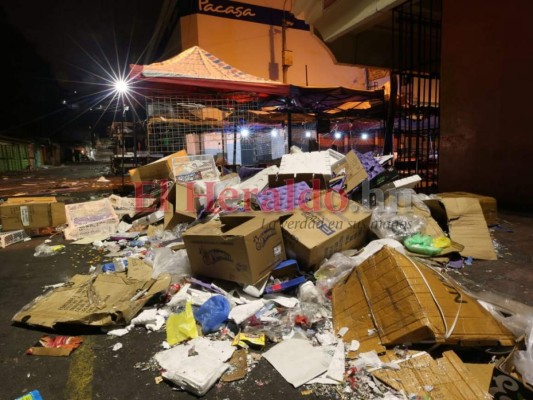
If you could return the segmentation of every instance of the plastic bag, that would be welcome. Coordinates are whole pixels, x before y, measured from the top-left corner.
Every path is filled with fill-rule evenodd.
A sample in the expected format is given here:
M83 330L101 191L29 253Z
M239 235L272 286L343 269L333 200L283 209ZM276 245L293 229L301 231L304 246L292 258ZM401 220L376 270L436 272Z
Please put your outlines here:
M47 257L52 256L56 254L60 251L64 249L66 247L63 245L56 245L50 246L44 243L42 243L35 248L35 251L34 256L37 257Z
M405 239L404 244L406 248L410 251L414 253L421 254L433 257L441 253L442 251L442 247L438 247L445 243L440 240L435 243L433 239L430 235L415 234Z
M180 278L191 275L191 268L185 248L174 253L170 248L163 247L154 249L153 269L152 278L157 279L161 274L166 273L170 274L172 278L172 283L178 282Z
M378 236L378 238L391 238L402 242L408 237L422 232L426 225L425 218L412 213L399 214L393 207L378 207L373 210L370 225L370 230Z
M193 339L198 337L197 329L191 303L187 301L184 312L170 315L167 320L166 330L167 336L167 341L171 346L188 339Z
M223 296L217 295L210 298L201 306L195 310L194 315L197 321L201 323L203 332L204 334L216 331L228 318L230 310L230 302Z
M529 331L526 335L526 350L521 350L516 352L514 356L514 363L516 370L520 373L522 377L528 384L533 385L533 324L528 327Z
M330 258L323 261L323 262L314 274L317 281L316 282L317 287L321 289L325 293L332 289L335 284L340 281L353 270L356 265L356 261L353 259L341 253L335 253Z

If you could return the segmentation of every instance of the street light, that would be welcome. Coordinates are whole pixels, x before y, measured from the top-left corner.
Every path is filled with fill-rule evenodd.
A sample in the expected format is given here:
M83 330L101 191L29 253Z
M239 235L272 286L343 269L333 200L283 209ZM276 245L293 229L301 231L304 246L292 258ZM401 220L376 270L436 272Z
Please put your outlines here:
M121 147L121 173L122 191L124 191L124 183L125 167L124 163L125 151L125 146L124 123L126 116L126 111L130 108L125 106L125 98L128 94L130 88L127 80L121 79L116 79L113 83L114 91L118 96L122 103L121 135L122 142ZM134 132L134 156L135 164L137 164L136 148L135 131Z

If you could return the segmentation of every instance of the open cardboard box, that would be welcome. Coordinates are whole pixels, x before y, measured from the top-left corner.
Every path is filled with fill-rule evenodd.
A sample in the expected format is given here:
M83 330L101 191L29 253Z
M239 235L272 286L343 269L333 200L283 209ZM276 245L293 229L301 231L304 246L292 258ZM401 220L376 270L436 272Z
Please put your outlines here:
M271 213L242 213L220 216L220 220L213 220L191 227L183 234L183 238L192 269L193 274L253 285L268 275L277 264L286 259L285 251L279 218L279 215Z
M172 180L174 179L173 172L173 159L187 156L186 150L181 150L153 162L137 168L129 170L132 183L138 183L165 179Z

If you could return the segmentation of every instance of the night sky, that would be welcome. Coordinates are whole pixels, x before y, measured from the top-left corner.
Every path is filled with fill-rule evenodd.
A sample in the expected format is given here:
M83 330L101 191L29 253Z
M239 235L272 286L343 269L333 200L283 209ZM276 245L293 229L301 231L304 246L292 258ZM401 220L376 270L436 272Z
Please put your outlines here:
M38 136L61 140L69 136L76 137L76 132L90 129L101 133L110 116L103 116L99 126L94 126L99 117L95 111L84 113L98 98L98 92L106 88L104 78L110 70L122 72L129 63L153 63L154 53L147 50L164 0L69 0L13 1L3 0L0 4L0 33L4 44L2 92L1 121L0 136L28 137Z

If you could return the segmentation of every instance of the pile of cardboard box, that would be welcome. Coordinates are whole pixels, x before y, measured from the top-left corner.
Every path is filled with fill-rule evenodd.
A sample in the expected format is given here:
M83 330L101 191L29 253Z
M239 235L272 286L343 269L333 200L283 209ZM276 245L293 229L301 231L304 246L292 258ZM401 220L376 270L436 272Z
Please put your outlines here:
M415 200L405 205L397 196L397 189L411 189L420 178L397 179L393 171L379 171L368 159L363 163L353 151L344 156L333 151L284 155L280 167L271 166L242 182L237 174L221 175L212 156L189 156L182 151L130 171L137 197L142 197L143 186L163 188L155 214L140 211L121 232L138 229L135 222L146 227L164 216L163 228L170 231L180 225L187 226L181 236L193 277L215 283L219 280L236 284L238 289L254 287L254 296L261 297L273 271L289 258L292 273L306 272L307 278L296 281L304 283L323 261L342 251L351 256L375 239L370 226L373 202L364 190L381 190L384 198L377 198L377 206L388 207L395 199L394 212L400 215L415 215L424 222L422 233L436 238L448 236L452 244L432 260L444 266L450 254L487 260L497 259L488 226L498 221L495 199L464 193L445 193L430 197L413 194ZM428 265L420 255L384 246L363 261L355 255L353 267L331 292L333 332L345 331L339 342L358 342L359 348L347 352L349 358L363 359L369 351L381 355L382 362L399 365L394 371L376 368L373 375L398 391L424 396L433 389L433 398L482 399L488 391L487 377L493 370L465 365L455 353L447 352L437 359L424 352L398 356L394 346L429 344L463 347L515 346L515 336L447 275ZM170 277L150 278L147 264L130 261L130 272L113 275L79 276L72 278L72 297L52 292L28 305L14 317L15 321L50 327L59 322L105 325L129 322L148 300L132 300L136 291L154 294L167 290ZM66 225L65 238L74 239L112 236L122 223L116 212L123 202L116 198L64 206L53 199L8 200L0 206L3 229L28 230ZM117 287L115 299L109 297L104 305L92 304L94 313L68 315L69 303L78 304L82 287L93 292L100 298L111 287ZM493 374L496 382L499 374L511 375L508 358ZM412 377L412 369L427 368L427 374ZM290 186L302 181L296 197ZM137 279L122 279L136 272ZM266 305L260 301L259 307L252 315Z

